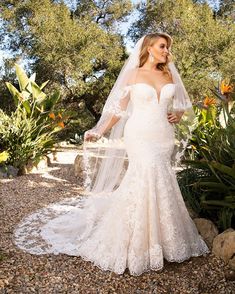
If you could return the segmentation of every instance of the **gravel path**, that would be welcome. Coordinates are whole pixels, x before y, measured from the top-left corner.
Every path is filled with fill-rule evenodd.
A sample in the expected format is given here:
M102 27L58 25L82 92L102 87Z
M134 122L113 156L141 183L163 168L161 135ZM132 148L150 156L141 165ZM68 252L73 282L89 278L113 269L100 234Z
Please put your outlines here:
M73 173L73 162L76 155L76 150L71 150L58 153L58 161L53 163L47 171L21 176L14 179L8 179L0 180L1 197L0 202L1 213L0 228L1 239L0 248L0 293L43 293L47 294L68 293L84 294L93 293L104 293L141 294L154 293L159 294L163 293L172 294L196 293L205 294L235 293L235 282L228 279L227 274L229 269L221 260L210 254L206 257L193 257L182 263L170 263L164 260L164 269L160 272L149 272L137 277L130 276L127 269L123 275L118 275L109 271L103 271L88 261L84 261L82 258L63 255L47 255L41 256L31 255L20 250L12 244L12 233L15 226L22 218L35 210L55 201L68 197L72 197L83 191Z

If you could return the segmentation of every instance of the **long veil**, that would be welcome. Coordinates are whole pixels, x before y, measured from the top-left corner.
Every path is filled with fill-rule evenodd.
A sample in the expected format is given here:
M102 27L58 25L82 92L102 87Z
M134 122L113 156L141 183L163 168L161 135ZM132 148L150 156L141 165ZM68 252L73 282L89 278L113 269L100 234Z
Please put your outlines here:
M125 123L132 113L132 103L130 97L131 84L134 84L136 74L136 70L139 66L140 58L140 54L143 42L146 35L138 40L132 52L124 64L116 81L104 105L100 119L94 127L84 133L83 152L83 157L84 187L87 193L91 193L108 192L112 191L118 187L128 167L128 159L123 138ZM168 105L171 111L184 111L181 121L175 127L175 149L172 158L172 165L179 166L182 157L188 141L195 126L195 117L192 104L174 62L170 61L167 68L171 71L173 81L176 85L175 90L175 94L172 100L172 105ZM88 134L94 134L98 139L94 142L84 140ZM165 35L172 45L172 38L165 33L160 33ZM109 129L113 121L117 122ZM106 128L110 130L105 132Z

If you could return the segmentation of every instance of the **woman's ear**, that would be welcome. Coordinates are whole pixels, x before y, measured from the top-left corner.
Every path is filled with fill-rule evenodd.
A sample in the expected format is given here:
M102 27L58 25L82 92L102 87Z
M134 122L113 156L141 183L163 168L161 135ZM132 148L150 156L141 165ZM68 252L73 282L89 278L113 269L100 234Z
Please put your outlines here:
M147 49L147 51L150 55L151 50L151 46L148 46Z

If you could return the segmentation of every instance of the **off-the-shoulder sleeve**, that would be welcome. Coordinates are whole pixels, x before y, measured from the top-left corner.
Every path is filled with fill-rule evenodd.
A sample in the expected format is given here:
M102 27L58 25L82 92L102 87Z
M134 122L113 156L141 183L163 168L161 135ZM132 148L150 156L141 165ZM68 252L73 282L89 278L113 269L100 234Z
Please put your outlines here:
M105 106L103 110L104 112L108 112L114 114L115 116L122 117L127 115L126 111L130 98L131 85L127 85L117 92L116 96L117 98L113 101Z
M121 95L122 97L123 98L130 94L131 86L132 85L125 85L127 86L123 87L122 91L121 89L122 93Z
M104 131L114 117L122 118L123 117L128 117L129 115L128 111L128 107L130 99L130 93L131 87L132 86L128 85L120 89L114 93L113 94L113 99L110 101L106 101L106 103L103 109L101 117L97 124L91 129L86 132L84 136L91 134L100 138L104 132Z

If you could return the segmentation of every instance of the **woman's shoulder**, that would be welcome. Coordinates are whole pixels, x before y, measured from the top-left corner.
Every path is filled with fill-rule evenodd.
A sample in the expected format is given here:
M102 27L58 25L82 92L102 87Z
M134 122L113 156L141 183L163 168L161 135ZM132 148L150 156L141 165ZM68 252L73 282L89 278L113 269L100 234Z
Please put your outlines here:
M126 78L126 84L128 85L132 85L135 81L138 71L138 68L133 69L129 70L127 75Z

